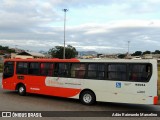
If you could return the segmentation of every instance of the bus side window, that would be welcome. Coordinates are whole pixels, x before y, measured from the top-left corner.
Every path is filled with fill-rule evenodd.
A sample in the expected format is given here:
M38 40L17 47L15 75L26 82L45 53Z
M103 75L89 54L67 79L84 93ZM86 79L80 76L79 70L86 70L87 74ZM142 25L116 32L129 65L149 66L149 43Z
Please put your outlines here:
M146 81L150 78L148 77L151 77L151 65L150 64L146 64L147 65L144 65L142 72L141 79L142 81Z
M55 63L54 76L57 77L68 77L69 73L69 63Z
M74 78L84 78L85 77L86 67L85 69L85 64L83 63L72 63L71 68L71 77Z
M129 79L130 81L134 80L132 81L143 82L147 82L148 79L151 75L151 65L149 64L130 64L129 67Z
M88 77L90 79L96 79L103 80L105 76L105 64L101 63L92 63L88 64L87 78Z
M55 63L54 74L55 77L58 77L58 63Z
M115 80L119 80L126 81L127 80L126 76L127 74L126 65L124 64L109 64L108 67L108 79Z
M98 76L97 74L98 79L99 79L103 80L105 76L105 64L101 63L102 64L98 64Z
M88 76L86 77L93 79L97 79L97 70L98 72L97 67L98 67L97 64L93 63L89 64L88 65L88 69L87 74Z
M40 68L40 75L45 76L53 76L53 74L54 64L52 63L41 63Z
M137 74L133 72L132 74L131 72L130 79L131 80L137 81L138 79L138 75Z
M48 76L53 76L54 64L52 64L54 63L50 64L48 71Z
M17 62L17 68L16 73L19 74L28 74L28 63L26 62Z
M29 69L28 73L32 75L39 75L40 71L40 67L38 62L32 62L30 63L29 64Z

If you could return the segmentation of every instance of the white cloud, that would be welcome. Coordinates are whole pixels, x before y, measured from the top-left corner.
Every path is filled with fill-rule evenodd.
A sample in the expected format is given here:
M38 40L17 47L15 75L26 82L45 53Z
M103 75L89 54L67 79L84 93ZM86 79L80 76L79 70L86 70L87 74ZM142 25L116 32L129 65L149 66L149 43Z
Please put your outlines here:
M131 51L142 50L150 49L151 50L159 49L159 43L160 34L159 36L160 27L159 0L143 0L143 2L138 0L123 0L119 1L115 0L73 0L33 0L2 0L0 7L0 20L1 18L0 26L0 44L15 47L13 46L17 45L22 48L29 48L36 51L43 50L47 50L57 45L63 45L63 14L62 8L69 8L70 11L67 14L66 39L66 44L71 44L79 50L93 50L103 52L127 52L127 41L131 41L130 47Z
M133 20L129 19L131 20L125 20L113 21L109 23L110 25L109 26L110 28L125 27L160 27L160 20L135 20L131 19Z
M105 49L109 49L107 50L111 49L116 50L123 49L125 48L118 47L104 46L91 46L85 45L87 46L75 46L78 48L84 50L95 50L99 49L101 51Z
M18 47L16 48L27 50L31 50L35 51L44 50L48 51L49 49L55 47L53 46L58 46L60 45L58 42L50 41L45 42L47 41L32 40L0 40L0 44L2 45L9 46L13 48Z
M102 28L91 28L84 34L95 34L106 33L108 31L106 29Z
M2 4L3 2L5 6L14 7L17 3L19 1L15 0L1 0L3 1Z
M152 20L153 24L148 24L152 21L144 21L140 20L135 22L134 20L130 20L128 21L115 21L109 24L110 23L104 24L94 24L86 26L87 25L83 25L71 27L66 31L66 45L72 45L78 49L76 50L95 50L95 51L111 53L127 52L127 41L131 41L130 48L131 51L133 52L137 50L141 50L144 51L149 48L150 50L154 51L155 49L159 49L158 43L159 44L159 40L160 34L159 36L160 27L159 25L160 21L156 21ZM29 48L33 50L39 51L40 50L48 50L53 47L59 45L63 46L63 29L59 28L45 27L46 28L41 27L43 28L35 28L35 32L34 29L28 33L24 32L23 34L6 34L0 33L1 37L0 44L4 45L8 45L13 47L17 45L22 48ZM99 30L106 30L106 32L96 32ZM95 32L93 33L89 32L91 31Z

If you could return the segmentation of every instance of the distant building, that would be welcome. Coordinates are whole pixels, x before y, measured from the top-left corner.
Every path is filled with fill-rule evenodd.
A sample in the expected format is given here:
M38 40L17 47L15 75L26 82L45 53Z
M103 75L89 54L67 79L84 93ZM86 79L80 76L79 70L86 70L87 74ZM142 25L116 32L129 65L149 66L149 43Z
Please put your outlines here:
M136 60L142 59L141 56L132 56L132 59L138 59Z
M153 58L158 59L160 59L160 54L152 54Z
M45 53L44 52L45 58L51 58L53 57L49 54Z
M118 59L117 54L105 54L107 55L103 54L97 54L97 58L108 59L117 59L117 57Z
M18 54L14 53L11 53L11 59L16 58L16 55Z
M78 54L79 57L86 56L96 56L97 54L97 52L93 51L79 51Z
M132 55L127 52L125 58L126 59L133 59L133 56L130 56Z
M117 54L111 54L109 55L105 55L105 58L113 59L117 59L118 58Z
M143 57L143 59L153 59L153 58L152 54L144 54Z
M146 54L141 57L144 59L160 59L160 54Z
M24 59L29 58L45 58L45 55L41 53L33 52L22 52L20 53L19 53L15 55L11 54L13 55L12 58L20 58Z
M3 54L8 53L7 50L0 50L0 54Z
M3 63L4 59L4 55L0 55L0 63Z
M15 51L17 53L25 52L26 51L21 49L15 48L10 48L10 49Z

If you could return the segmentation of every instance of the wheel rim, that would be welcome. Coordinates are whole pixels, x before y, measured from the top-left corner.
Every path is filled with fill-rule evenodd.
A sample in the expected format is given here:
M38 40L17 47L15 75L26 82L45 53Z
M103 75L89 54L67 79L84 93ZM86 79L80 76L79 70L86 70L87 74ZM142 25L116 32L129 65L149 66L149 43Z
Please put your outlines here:
M20 87L19 90L20 93L23 93L24 92L24 88L22 87Z
M85 94L83 97L83 101L86 103L90 103L92 100L92 96L89 94Z

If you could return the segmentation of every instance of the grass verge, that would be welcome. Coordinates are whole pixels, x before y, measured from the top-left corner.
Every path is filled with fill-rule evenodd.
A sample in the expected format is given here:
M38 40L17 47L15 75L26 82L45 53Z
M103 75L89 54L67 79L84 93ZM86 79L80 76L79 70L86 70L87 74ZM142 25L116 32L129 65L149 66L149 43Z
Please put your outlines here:
M158 95L160 99L160 64L158 64Z
M0 63L0 74L3 70L3 65L4 64Z

